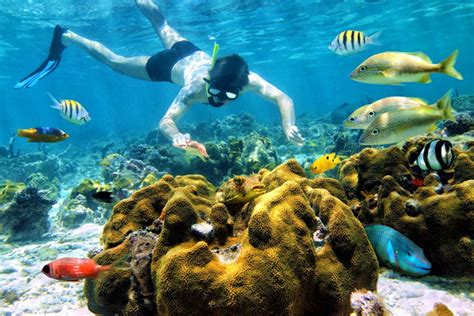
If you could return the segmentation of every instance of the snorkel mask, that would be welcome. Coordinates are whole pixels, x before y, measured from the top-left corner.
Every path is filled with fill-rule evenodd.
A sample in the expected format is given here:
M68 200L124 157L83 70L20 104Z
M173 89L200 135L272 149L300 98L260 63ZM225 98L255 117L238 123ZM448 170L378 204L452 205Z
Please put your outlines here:
M235 100L238 96L238 91L228 91L214 87L213 86L213 81L204 77L203 79L206 83L206 92L209 104L215 107L220 107L226 103L220 101L216 102L215 97L219 98L221 100ZM216 61L219 48L219 44L214 43L213 52L212 54L210 70L212 70L214 66Z

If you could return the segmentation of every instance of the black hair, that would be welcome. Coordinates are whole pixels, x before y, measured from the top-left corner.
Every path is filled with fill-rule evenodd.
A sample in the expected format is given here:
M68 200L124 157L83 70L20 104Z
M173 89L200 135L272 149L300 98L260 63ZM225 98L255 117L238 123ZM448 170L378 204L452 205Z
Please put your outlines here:
M242 57L236 54L216 59L215 65L210 72L210 78L213 86L219 89L231 91L240 91L249 81L248 76L249 72L247 63Z

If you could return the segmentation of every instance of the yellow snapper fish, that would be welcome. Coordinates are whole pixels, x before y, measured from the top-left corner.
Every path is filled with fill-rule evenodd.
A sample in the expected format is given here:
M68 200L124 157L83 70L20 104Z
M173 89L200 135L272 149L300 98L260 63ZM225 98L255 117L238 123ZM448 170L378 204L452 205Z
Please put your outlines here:
M455 50L448 58L437 64L433 64L429 57L421 52L386 52L377 54L370 57L361 64L350 74L350 78L356 81L372 84L376 84L399 85L403 82L408 82L431 83L431 74L436 72L445 74L459 80L463 80L462 76L454 67L459 51Z
M393 97L389 97L378 100L368 105L362 107L353 112L344 122L343 124L346 128L355 129L365 129L379 116L384 113L407 109L414 109L421 106L428 106L428 103L424 100L418 98L406 97L400 97L397 96ZM437 104L448 98L452 91L448 91L443 97L434 104L429 106L437 107Z
M456 122L456 120L452 113L450 93L448 93L436 103L436 106L422 105L415 108L383 113L374 120L363 133L359 141L361 145L382 145L395 143L406 140L406 139L433 131L437 128L436 123L442 120L448 120Z
M314 174L320 174L330 170L337 166L341 161L340 157L335 153L331 153L322 156L316 159L312 164L309 169Z
M365 49L369 44L380 45L377 40L382 32L378 32L370 36L366 36L363 32L352 30L347 30L343 31L335 37L328 47L330 50L339 55L347 55L359 52Z
M78 102L73 100L66 99L64 100L58 101L55 97L48 93L49 96L54 103L51 107L55 109L58 109L61 114L61 116L73 124L82 125L86 123L91 120L90 116L86 109Z

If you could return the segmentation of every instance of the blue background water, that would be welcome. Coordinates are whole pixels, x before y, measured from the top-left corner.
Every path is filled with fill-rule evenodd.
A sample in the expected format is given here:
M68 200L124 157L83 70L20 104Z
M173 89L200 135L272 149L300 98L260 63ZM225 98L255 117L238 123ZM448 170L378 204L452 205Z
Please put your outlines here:
M194 0L162 0L158 3L171 26L204 50L211 52L214 38L221 44L220 56L238 52L248 61L250 68L274 84L294 99L297 114L323 115L344 102L359 104L368 98L375 99L393 95L417 96L433 102L452 87L462 94L474 94L474 83L472 75L474 68L474 3L470 1L463 2L433 1L306 1L222 0L216 1ZM54 24L60 24L83 36L100 41L117 53L125 56L151 55L162 49L161 43L148 22L136 8L133 0L62 0L36 1L2 0L0 7L0 144L4 144L16 129L37 126L52 126L61 128L72 135L72 139L54 146L65 147L67 142L79 143L102 138L121 138L150 131L155 127L179 89L177 85L140 81L117 74L98 62L76 47L68 48L64 53L60 67L51 75L30 89L14 90L14 84L37 67L46 56ZM371 85L351 81L347 75L366 58L375 53L392 50L405 51L423 51L436 63L445 58L456 48L461 49L456 68L464 75L464 81L458 81L445 75L433 74L433 83L426 85L413 83L398 87ZM248 112L264 122L280 124L279 114L275 106L254 94L246 94L233 103L220 109L198 104L182 119L187 122L208 120L239 112ZM326 48L337 34L346 29L362 30L369 34L382 30L381 46L373 46L361 53L351 56L337 56ZM59 98L70 98L80 101L92 115L92 121L83 126L72 125L60 117L56 110L51 109L47 91ZM22 150L33 148L21 140Z

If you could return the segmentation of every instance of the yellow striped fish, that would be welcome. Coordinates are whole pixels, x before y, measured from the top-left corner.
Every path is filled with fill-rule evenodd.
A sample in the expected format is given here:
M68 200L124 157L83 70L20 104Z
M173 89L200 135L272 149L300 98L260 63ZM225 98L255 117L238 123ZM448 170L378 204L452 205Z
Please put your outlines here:
M331 43L328 48L334 52L339 55L346 55L359 52L366 48L368 44L380 45L377 40L382 32L378 32L370 36L366 36L363 32L352 30L346 30L337 35Z
M74 100L67 99L59 101L53 96L48 93L48 94L54 103L51 107L60 110L61 116L73 124L82 125L86 123L91 120L90 116L86 109L78 102Z

